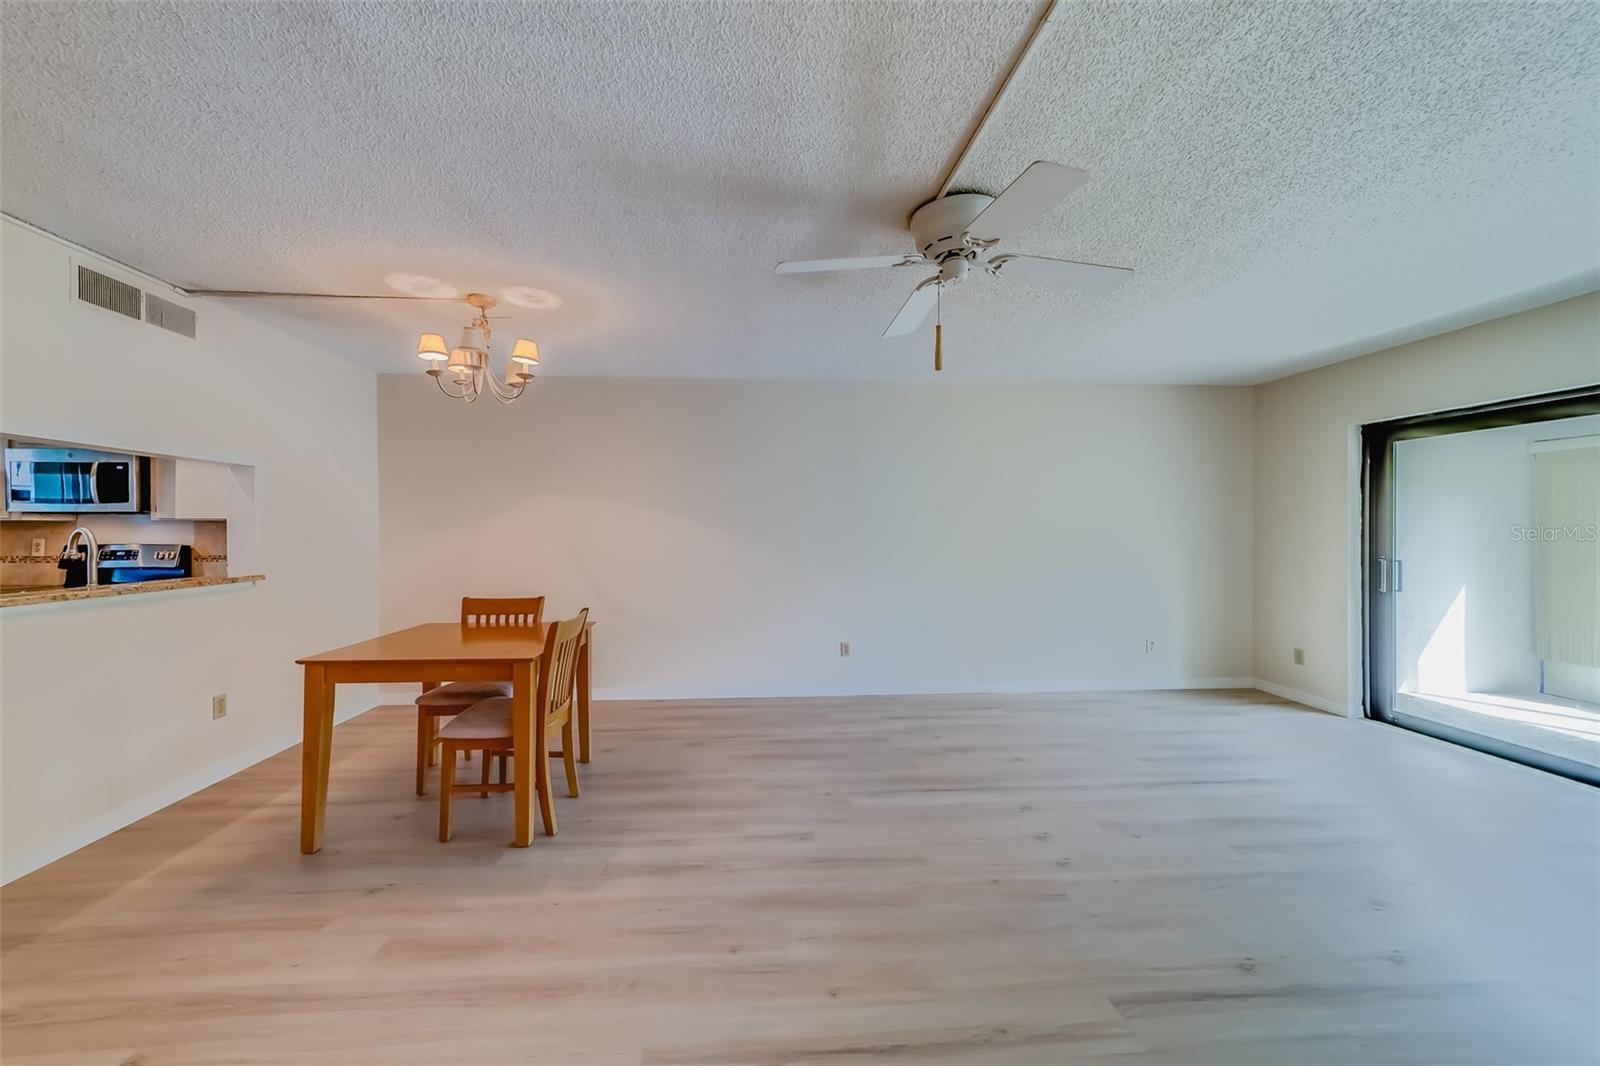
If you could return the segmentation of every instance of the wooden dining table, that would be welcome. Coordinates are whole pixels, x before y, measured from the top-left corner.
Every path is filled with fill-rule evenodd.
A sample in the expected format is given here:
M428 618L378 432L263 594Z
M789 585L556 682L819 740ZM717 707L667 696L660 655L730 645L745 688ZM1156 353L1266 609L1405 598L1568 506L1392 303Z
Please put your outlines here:
M532 844L536 773L549 771L535 760L546 758L545 723L534 712L538 666L552 623L523 627L473 626L449 622L423 624L296 660L304 669L302 784L300 851L310 855L323 847L336 685L343 683L510 681L513 688L514 846L525 847ZM576 662L578 761L590 762L591 623L585 627ZM555 825L547 823L546 833L554 833Z

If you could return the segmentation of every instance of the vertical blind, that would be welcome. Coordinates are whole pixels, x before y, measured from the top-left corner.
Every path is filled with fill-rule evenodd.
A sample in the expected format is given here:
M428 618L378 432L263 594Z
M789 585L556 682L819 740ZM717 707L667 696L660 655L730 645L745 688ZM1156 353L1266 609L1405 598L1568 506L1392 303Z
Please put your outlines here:
M1534 560L1538 655L1545 660L1600 668L1600 534L1600 437L1536 443L1533 456L1535 533Z

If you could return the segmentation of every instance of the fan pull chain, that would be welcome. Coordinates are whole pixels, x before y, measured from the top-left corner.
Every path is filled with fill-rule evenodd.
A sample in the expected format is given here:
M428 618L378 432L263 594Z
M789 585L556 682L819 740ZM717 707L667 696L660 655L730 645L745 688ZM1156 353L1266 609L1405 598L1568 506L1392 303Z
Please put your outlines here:
M942 285L936 285L936 327L935 334L934 367L935 372L942 372Z

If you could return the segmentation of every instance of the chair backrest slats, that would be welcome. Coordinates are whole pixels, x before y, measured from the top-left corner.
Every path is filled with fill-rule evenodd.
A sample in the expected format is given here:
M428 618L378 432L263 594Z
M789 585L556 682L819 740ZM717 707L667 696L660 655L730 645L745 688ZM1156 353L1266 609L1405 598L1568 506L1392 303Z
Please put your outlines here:
M461 607L461 624L482 627L528 627L541 624L544 596L511 598L485 598L463 597Z
M547 719L570 706L574 697L576 664L578 649L587 621L588 608L584 608L577 616L554 623L546 641L545 650L540 663L540 703Z

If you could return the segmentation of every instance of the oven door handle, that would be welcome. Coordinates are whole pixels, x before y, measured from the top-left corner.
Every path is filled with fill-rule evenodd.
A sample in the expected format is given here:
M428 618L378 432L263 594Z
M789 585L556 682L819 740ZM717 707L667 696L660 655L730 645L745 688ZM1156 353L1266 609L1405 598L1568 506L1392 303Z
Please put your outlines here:
M95 461L90 464L89 478L90 502L97 504L101 503L98 497L98 468L101 462Z

